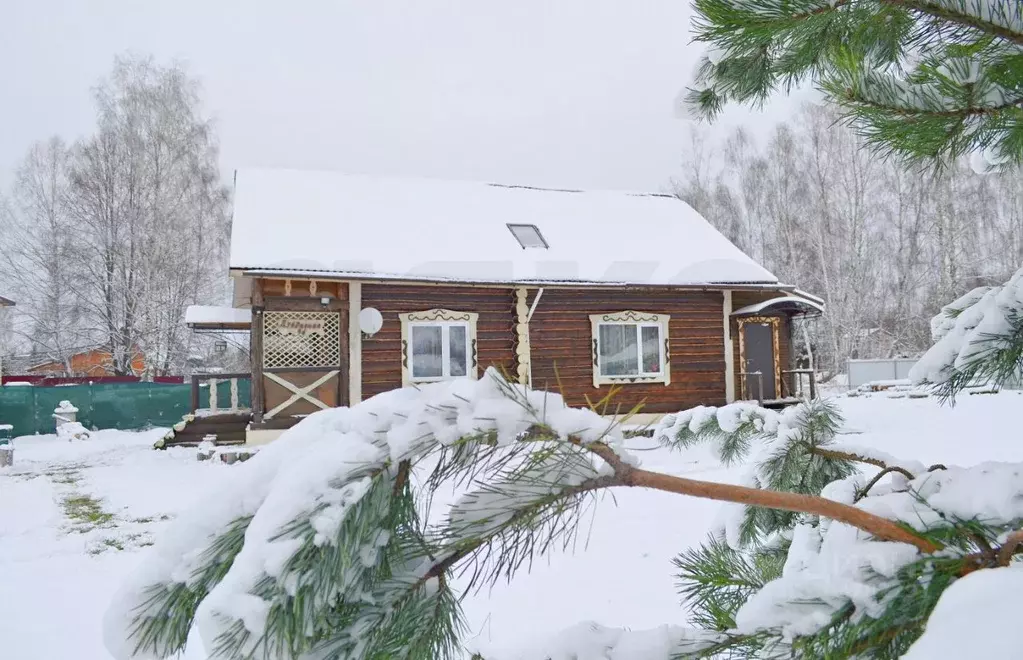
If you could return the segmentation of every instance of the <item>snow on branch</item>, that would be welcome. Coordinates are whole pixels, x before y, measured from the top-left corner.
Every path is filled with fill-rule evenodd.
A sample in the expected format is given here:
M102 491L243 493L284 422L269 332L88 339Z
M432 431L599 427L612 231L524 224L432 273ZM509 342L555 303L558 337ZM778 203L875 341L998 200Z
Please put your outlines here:
M386 649L390 639L408 639L399 629L408 625L412 612L434 607L452 613L426 634L447 628L445 639L423 641L435 652L451 648L458 629L457 604L444 580L445 571L459 561L482 555L491 537L517 538L516 552L493 553L491 574L513 571L528 557L575 529L573 497L604 486L610 467L579 445L599 441L621 461L627 459L612 425L592 411L567 408L559 396L511 386L492 370L480 381L463 380L385 393L351 408L333 409L308 417L239 469L234 481L175 523L162 544L122 588L107 617L106 644L117 658L163 658L181 649L194 616L207 647L231 656L256 653L281 658L327 648L336 653ZM438 457L433 480L473 478L483 483L458 501L438 529L420 522L402 466L430 455ZM224 536L233 529L244 534L244 544L224 549ZM226 571L210 569L211 562L230 565ZM547 525L544 535L524 534ZM182 597L165 598L167 590Z
M965 26L992 34L1011 43L1023 45L1023 8L1020 3L1011 1L1003 2L996 0L908 0L903 3L921 12ZM894 5L900 0L886 0Z
M595 622L582 622L560 632L531 641L517 652L514 660L565 660L610 658L625 660L666 660L682 657L705 657L701 653L728 637L716 632L673 625L666 625L644 630L634 630L608 627ZM468 649L486 660L511 660L510 656L499 653L490 656L473 644Z
M684 448L700 443L709 443L719 459L726 465L740 463L746 466L740 483L746 487L817 495L825 485L852 473L858 456L834 451L835 435L843 420L836 408L826 401L812 401L779 412L741 401L719 408L701 407L664 417L653 433L663 445ZM723 531L731 546L740 547L768 533L791 526L795 514L739 504L728 506Z
M331 409L309 416L233 473L233 479L178 520L117 594L105 620L105 643L116 658L167 658L181 651L195 623L207 650L222 658L455 658L463 653L460 601L464 591L508 578L556 545L572 542L587 498L612 487L647 488L740 504L744 514L739 543L713 542L678 559L682 583L704 582L683 592L695 595L698 630L672 626L633 632L584 625L552 640L539 657L571 656L598 647L660 660L682 653L709 654L741 649L816 649L806 657L824 657L835 641L826 626L848 629L837 658L857 654L870 627L888 625L893 611L907 611L918 633L929 611L905 603L935 604L941 591L922 591L920 575L934 574L947 581L980 569L1005 566L1019 549L1018 521L1023 518L1023 492L1018 465L995 464L923 472L866 484L846 457L882 462L882 457L834 443L839 417L830 404L815 401L778 414L743 403L719 409L703 408L666 417L656 433L666 443L716 442L719 453L749 462L751 487L707 482L644 470L623 448L618 425L591 411L569 408L560 397L510 384L491 369L482 381L461 380L387 392L350 408ZM464 494L438 515L430 510L433 492L445 484L461 484ZM457 592L449 576L461 574Z
M836 616L881 619L892 605L892 598L907 598L921 588L915 584L918 568L941 559L929 559L904 544L881 543L842 523L823 521L819 524L800 524L795 526L782 575L746 601L736 614L736 627L744 635L772 629L787 638L812 635L833 624ZM966 521L981 521L990 529L1011 529L1023 516L1023 482L1018 478L1020 464L991 464L926 472L912 480L877 487L857 505L924 533L938 535L942 529L951 531L960 526L970 527ZM829 485L822 495L853 504L859 474ZM953 548L951 543L945 559L955 558L954 571L971 572L973 556L964 547ZM986 542L988 552L984 566L999 566L997 555Z

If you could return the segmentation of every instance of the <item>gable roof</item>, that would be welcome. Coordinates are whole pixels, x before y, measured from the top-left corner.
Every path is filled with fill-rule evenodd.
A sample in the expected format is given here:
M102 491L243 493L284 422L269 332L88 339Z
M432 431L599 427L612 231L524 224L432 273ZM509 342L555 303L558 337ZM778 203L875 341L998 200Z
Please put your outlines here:
M317 171L255 169L236 171L230 268L256 274L489 283L570 283L655 285L778 284L777 278L738 249L687 204L670 195L620 192L585 192L430 179L384 178ZM507 224L536 224L549 248L522 248Z

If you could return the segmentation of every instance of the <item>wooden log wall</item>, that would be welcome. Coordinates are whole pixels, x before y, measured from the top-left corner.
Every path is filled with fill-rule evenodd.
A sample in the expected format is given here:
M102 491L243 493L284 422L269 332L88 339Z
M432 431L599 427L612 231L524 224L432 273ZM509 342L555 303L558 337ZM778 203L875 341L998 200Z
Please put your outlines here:
M364 337L362 345L362 387L363 399L402 386L401 367L401 325L397 315L438 308L479 313L477 332L477 358L480 376L489 365L504 368L513 379L515 372L515 308L514 288L457 287L428 285L367 284L362 286L362 308L376 307L383 315L383 325L380 331L371 337Z
M789 315L767 311L758 315L779 318L779 363L781 371L793 368L792 353L792 328ZM743 398L742 386L743 378L739 375L744 366L740 363L740 336L737 319L731 318L731 332L735 371L735 396L738 401ZM743 307L774 298L780 295L777 291L736 291L732 293L733 311ZM790 383L783 374L781 380L782 389L778 394L779 399L789 394ZM747 398L751 399L755 398L755 394L749 393Z
M665 413L700 405L721 405L725 403L725 352L722 320L723 300L722 292L657 289L547 288L529 325L533 387L561 392L571 406L583 406L604 396L610 386L593 387L592 342L589 314L632 310L670 315L669 336L671 359L671 383L629 384L622 387L616 400L624 410L644 400L643 412ZM515 288L505 287L462 287L458 286L363 283L361 308L375 307L383 316L383 327L375 336L362 338L362 399L401 386L401 326L398 314L441 308L478 313L477 356L480 376L489 365L504 369L514 379L517 372ZM266 280L254 285L253 303L270 310L312 308L323 295L334 299L327 308L346 311L347 284L334 282L318 282L313 290L307 280ZM786 315L781 317L779 341L781 369L789 369L791 362L791 327ZM778 292L734 291L733 310L775 296ZM731 326L737 397L741 396L738 325L733 318ZM265 386L254 388L254 407L266 396ZM343 353L343 377L347 378L347 349ZM338 383L338 399L348 399L339 392L346 387L344 379ZM526 298L531 302L537 290L530 287ZM342 334L347 341L346 322L342 324Z
M586 396L595 401L603 397L611 386L593 387L591 314L629 310L670 315L669 330L671 383L630 384L622 386L616 401L625 410L645 399L642 413L667 413L698 405L721 405L725 403L725 359L722 292L652 289L630 290L588 289L546 289L530 323L533 384L535 388L562 392L570 406L586 406Z

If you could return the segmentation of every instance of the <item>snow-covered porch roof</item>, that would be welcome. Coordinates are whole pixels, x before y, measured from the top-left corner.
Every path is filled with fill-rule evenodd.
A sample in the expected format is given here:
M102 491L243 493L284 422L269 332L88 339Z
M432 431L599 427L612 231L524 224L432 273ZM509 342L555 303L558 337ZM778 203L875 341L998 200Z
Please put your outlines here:
M194 330L248 330L251 326L251 310L247 308L237 308L222 306L193 305L186 308L185 323Z
M819 314L824 312L824 305L802 295L784 295L745 306L732 312L732 316L749 316L767 311L786 312L794 314Z
M424 179L383 178L316 171L280 170L239 170L236 175L230 266L233 271L250 274L335 278L500 283L684 286L750 285L756 287L779 287L777 278L737 248L686 203L668 194L558 190L494 184ZM539 232L538 247L523 247L510 225L534 225Z

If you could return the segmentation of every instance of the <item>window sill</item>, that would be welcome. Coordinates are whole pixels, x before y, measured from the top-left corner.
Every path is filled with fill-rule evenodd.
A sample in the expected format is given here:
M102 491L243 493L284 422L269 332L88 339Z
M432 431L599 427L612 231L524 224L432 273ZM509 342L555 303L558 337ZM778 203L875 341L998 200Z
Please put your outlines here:
M460 379L470 379L475 380L476 378L470 375L465 375L461 376L457 376L424 378L410 378L407 384L425 384L450 381Z
M596 386L605 385L613 385L642 384L658 383L668 385L669 381L668 377L662 373L657 375L618 376L597 376L594 381Z

